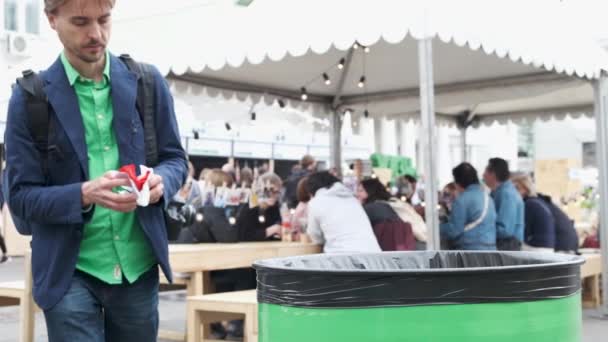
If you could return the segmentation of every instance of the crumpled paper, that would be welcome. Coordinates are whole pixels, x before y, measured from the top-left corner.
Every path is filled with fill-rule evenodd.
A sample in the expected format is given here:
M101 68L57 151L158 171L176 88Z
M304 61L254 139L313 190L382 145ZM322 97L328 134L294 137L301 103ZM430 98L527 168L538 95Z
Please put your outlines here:
M149 205L150 201L150 191L149 180L150 176L154 174L154 170L143 165L140 165L140 170L141 174L137 176L136 168L134 164L130 164L124 166L119 169L119 171L128 175L132 187L122 187L123 190L137 195L137 202L138 206L145 207Z

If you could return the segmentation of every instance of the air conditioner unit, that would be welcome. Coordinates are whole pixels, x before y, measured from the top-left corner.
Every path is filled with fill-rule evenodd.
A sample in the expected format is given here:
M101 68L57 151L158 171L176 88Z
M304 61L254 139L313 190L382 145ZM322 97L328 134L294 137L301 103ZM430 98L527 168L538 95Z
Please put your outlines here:
M35 39L33 36L27 34L19 33L8 33L8 37L7 44L8 53L14 56L23 57L30 57L32 49L32 45Z

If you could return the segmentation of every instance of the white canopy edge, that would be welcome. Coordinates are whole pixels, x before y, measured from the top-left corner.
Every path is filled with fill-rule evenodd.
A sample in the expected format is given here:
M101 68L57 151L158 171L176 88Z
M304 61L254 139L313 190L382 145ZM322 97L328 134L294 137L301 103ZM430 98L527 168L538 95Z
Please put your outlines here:
M426 0L413 1L391 0L360 1L340 0L313 0L303 1L261 0L244 9L232 6L220 7L211 11L193 10L166 18L152 18L138 22L144 31L157 33L166 53L158 54L158 46L133 44L129 34L118 34L122 27L125 31L129 26L119 22L115 24L114 46L128 48L135 56L151 56L151 62L158 66L164 74L183 75L189 71L201 72L206 68L216 71L228 66L237 68L246 62L256 64L281 60L288 55L298 57L309 53L324 54L333 47L346 52L356 41L366 46L373 45L381 39L393 44L400 43L409 35L418 40L432 37L474 50L482 50L487 54L567 75L595 79L607 65L604 50L585 32L581 32L576 25L565 25L566 14L557 12L560 6L550 6L548 1L515 1L503 2L470 0L454 2ZM171 35L173 23L196 22L198 28L179 32L180 40ZM344 17L337 20L335 13L344 13ZM234 29L235 22L246 29ZM538 23L542 15L542 26Z

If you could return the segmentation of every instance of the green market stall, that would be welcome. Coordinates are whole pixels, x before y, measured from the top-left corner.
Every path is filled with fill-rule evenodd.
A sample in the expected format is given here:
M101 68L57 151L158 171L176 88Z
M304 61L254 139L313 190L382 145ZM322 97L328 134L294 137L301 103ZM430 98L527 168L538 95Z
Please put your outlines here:
M584 260L576 256L529 253L475 252L437 252L427 251L353 255L321 255L268 260L259 262L254 265L258 273L259 335L261 342L287 341L294 342L323 342L348 341L352 342L395 341L505 342L509 341L528 342L568 342L580 340L581 328L580 265Z

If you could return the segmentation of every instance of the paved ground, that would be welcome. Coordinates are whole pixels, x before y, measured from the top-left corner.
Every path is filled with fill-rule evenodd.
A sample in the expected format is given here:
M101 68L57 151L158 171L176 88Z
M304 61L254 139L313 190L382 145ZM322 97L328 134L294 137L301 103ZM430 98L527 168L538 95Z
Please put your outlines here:
M185 325L185 291L176 291L172 292L164 292L160 294L160 323L161 329L168 329L178 331L184 331ZM585 310L583 316L583 337L582 342L596 342L607 341L608 337L608 320L601 320L597 318L597 312L590 310ZM14 307L7 307L5 308L0 308L0 342L14 342L18 340L18 310ZM14 259L9 263L0 265L0 282L5 281L12 281L22 279L22 275L23 263L21 259ZM36 342L43 342L47 341L43 314L36 315Z

